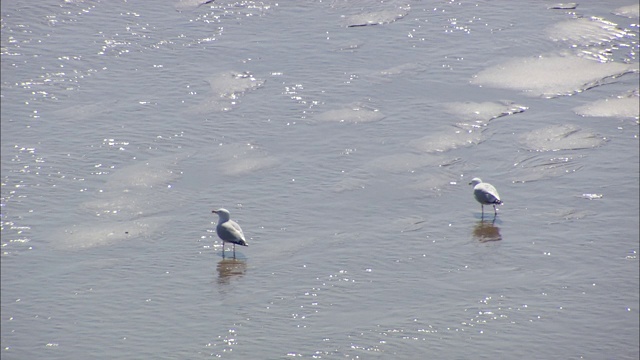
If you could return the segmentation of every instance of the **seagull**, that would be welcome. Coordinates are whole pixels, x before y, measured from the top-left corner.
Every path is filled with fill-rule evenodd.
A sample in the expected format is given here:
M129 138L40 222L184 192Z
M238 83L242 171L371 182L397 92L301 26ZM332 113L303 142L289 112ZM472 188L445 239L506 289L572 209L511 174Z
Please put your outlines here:
M242 230L238 224L234 221L230 219L230 215L229 211L223 208L211 211L219 216L218 225L217 223L216 231L218 235L223 242L223 250L222 254L224 259L225 253L224 245L227 242L233 243L233 256L235 259L235 246L236 244L244 246L249 246L245 238Z
M494 209L494 216L498 216L497 215L496 205L500 205L503 204L498 193L496 189L493 185L484 182L479 178L473 178L469 184L474 187L474 195L476 200L481 204L482 210L482 218L484 215L483 205L493 205Z

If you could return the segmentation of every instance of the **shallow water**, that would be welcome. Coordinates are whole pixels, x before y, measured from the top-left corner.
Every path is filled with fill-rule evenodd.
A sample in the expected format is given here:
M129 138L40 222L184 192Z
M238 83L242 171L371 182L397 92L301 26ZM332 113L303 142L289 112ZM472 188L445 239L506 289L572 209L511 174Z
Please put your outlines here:
M172 3L144 4L73 1L37 3L2 1L2 157L1 356L8 359L47 358L304 358L600 358L637 359L639 355L639 287L638 6L623 1L579 3L576 9L550 9L554 3L474 2L219 2L203 5L185 0ZM225 207L243 228L250 246L237 248L237 259L223 258L211 209ZM504 202L495 221L488 206L483 219L468 182L477 176L497 187Z

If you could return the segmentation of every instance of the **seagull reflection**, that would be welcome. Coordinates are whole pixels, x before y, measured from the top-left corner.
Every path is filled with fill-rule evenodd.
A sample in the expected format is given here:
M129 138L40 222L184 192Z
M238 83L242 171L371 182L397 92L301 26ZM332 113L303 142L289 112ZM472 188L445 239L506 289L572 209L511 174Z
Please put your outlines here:
M220 284L229 284L230 280L234 277L239 277L243 276L246 272L247 266L246 261L237 259L230 258L232 259L223 259L218 263L217 267L218 277L217 282Z
M481 220L474 226L473 233L473 237L477 240L481 242L499 241L502 240L499 227L494 225L495 219L490 222Z

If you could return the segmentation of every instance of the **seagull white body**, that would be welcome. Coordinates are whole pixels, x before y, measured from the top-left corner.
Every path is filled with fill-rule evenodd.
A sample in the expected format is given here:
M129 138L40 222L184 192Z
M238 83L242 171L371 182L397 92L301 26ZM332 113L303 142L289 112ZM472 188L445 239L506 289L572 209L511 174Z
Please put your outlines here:
M481 204L482 212L482 217L484 214L483 205L493 205L494 209L494 215L498 216L497 215L496 205L501 205L503 203L500 198L499 194L494 186L488 183L483 182L480 178L473 178L469 184L473 186L474 194L475 199Z
M230 214L228 210L222 208L217 210L213 210L212 213L216 213L219 218L218 223L216 227L216 231L218 235L223 242L223 258L225 253L224 250L224 245L228 242L233 244L233 253L235 259L235 246L236 244L244 246L249 246L245 238L242 230L240 226L234 221L230 219Z

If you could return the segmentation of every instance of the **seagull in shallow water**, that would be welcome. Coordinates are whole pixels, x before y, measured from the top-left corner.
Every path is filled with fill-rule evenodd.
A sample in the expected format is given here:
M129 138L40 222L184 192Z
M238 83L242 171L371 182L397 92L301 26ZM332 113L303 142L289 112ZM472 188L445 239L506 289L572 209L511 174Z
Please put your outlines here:
M484 182L479 178L473 178L469 184L474 187L474 195L476 200L481 204L482 210L482 218L484 215L483 205L493 205L494 209L494 216L498 216L497 215L496 205L500 205L503 204L498 193L496 189L493 185Z
M223 242L223 250L222 254L224 259L225 253L224 245L227 241L233 244L233 256L235 259L235 246L236 244L244 246L249 246L245 238L242 230L238 224L234 221L230 219L230 215L229 211L223 208L219 208L221 209L211 211L219 216L218 225L217 223L216 231L218 235Z

